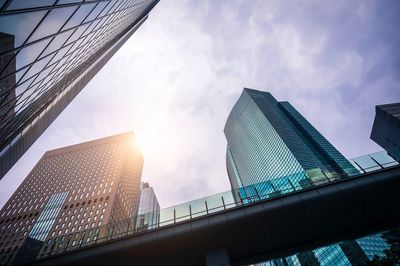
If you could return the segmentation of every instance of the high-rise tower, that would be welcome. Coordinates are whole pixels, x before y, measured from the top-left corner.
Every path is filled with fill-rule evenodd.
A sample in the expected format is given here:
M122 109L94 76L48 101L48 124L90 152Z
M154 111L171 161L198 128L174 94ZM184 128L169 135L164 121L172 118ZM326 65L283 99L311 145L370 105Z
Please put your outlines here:
M287 102L278 102L270 93L248 89L244 89L229 116L224 131L228 142L227 149L227 169L232 189L240 189L239 197L244 193L252 192L252 187L262 195L267 194L274 195L284 189L307 187L312 183L316 184L326 182L327 179L335 179L341 176L354 175L359 173L349 161L337 150L291 105ZM358 239L345 241L317 249L295 254L289 257L277 259L259 264L260 265L365 265L375 254L382 255L384 250L390 247L379 234ZM238 197L236 190L233 197Z
M157 227L159 222L160 216L160 206L153 188L146 182L142 182L140 190L140 197L136 226L140 230L145 230L155 228Z
M264 182L265 186L279 187L292 185L297 187L306 186L311 182L315 183L322 182L327 179L333 179L340 175L350 175L358 173L349 161L339 152L291 105L287 102L279 102L269 93L245 88L227 119L224 131L227 139L227 168L232 188L236 189L246 186Z
M129 225L133 228L134 222L128 219L137 213L140 194L140 185L143 162L142 154L134 140L133 132L118 135L58 149L46 152L45 154L12 196L0 212L0 264L6 263L15 257L19 249L24 250L25 246L29 245L29 251L35 250L32 246L39 246L34 256L39 256L47 252L55 252L59 249L78 245L107 235L109 230L127 230ZM104 226L109 224L112 228Z
M5 174L93 77L146 19L149 12L157 4L158 0L114 0L76 1L56 0L34 1L9 0L0 2L0 141L0 180Z

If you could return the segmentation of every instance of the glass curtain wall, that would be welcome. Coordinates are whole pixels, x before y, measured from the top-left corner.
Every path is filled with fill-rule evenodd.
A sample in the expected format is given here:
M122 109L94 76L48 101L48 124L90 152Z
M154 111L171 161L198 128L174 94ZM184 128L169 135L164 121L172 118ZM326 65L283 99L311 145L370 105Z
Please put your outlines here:
M98 0L92 1L72 0L3 0L0 3L0 161L0 179L33 143L120 47L143 22L158 0Z

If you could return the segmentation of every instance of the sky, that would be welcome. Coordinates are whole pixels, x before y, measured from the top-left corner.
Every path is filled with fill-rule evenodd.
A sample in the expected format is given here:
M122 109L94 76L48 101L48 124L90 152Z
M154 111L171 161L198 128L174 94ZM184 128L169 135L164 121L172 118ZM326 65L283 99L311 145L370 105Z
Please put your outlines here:
M220 0L165 0L160 2L150 14L149 18L115 55L7 174L0 182L0 208L4 204L38 161L45 151L128 131L135 131L144 156L143 181L147 181L153 186L162 208L228 190L230 186L226 172L225 157L226 141L222 130L229 113L244 87L268 91L277 99L288 101L302 113L339 151L349 158L381 150L379 146L369 139L375 112L374 105L400 101L400 36L398 28L400 24L400 2L395 0L379 1L277 1L255 0L250 1Z

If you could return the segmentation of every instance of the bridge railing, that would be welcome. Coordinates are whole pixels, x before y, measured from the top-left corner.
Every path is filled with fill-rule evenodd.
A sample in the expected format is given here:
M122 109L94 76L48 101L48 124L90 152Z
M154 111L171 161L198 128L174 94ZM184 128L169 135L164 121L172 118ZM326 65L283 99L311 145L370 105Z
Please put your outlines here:
M237 190L229 191L166 208L154 213L143 214L116 222L86 229L86 230L50 239L43 243L39 255L37 259L75 250L134 235L142 234L146 232L168 226L173 226L179 223L220 212L265 200L272 199L290 193L295 193L300 190L312 188L345 179L354 178L369 172L378 171L386 168L398 166L400 163L391 157L385 152L378 152L371 154L362 156L349 160L358 172L352 175L344 174L341 175L321 172L320 175L315 175L319 171L307 172L302 172L282 177L272 179L269 181L256 184L241 188ZM145 225L138 220L147 215L151 217Z

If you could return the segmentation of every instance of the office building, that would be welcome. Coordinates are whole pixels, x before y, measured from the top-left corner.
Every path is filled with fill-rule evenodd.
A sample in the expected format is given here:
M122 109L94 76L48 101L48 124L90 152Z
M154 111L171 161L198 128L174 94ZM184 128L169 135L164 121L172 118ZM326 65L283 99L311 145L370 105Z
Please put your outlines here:
M232 189L239 190L240 194L234 192L235 197L247 196L254 191L259 194L275 196L283 191L292 191L296 189L309 187L311 183L315 184L324 183L328 179L332 180L345 176L355 175L359 173L349 161L338 151L291 105L287 102L278 102L270 93L248 89L244 89L229 116L224 130L228 142L226 162L228 174ZM293 255L285 258L279 258L269 261L260 263L257 265L364 265L372 259L374 255L383 256L383 251L391 246L378 234L354 240L350 240Z
M159 220L160 216L160 206L156 196L153 188L146 182L142 182L140 189L140 198L137 216L137 222L136 226L138 230L145 230L154 228L158 227Z
M0 263L6 264L15 257L18 260L29 251L31 259L50 253L55 253L62 248L71 247L103 237L110 233L115 233L119 230L126 230L134 225L128 220L137 211L139 200L139 193L143 161L142 155L139 148L135 142L133 132L117 135L46 152L38 163L4 206L0 213Z
M119 0L71 1L61 0L29 1L12 0L0 2L0 101L0 179L6 173L93 77L140 26L146 19L151 9L157 4L158 0Z
M387 151L389 155L390 155L400 161L400 103L394 103L392 104L379 105L375 107L376 113L372 130L371 135L371 139Z
M251 185L259 184L258 190L271 190L271 194L285 187L307 187L312 183L316 184L345 175L353 175L358 173L351 163L338 151L288 102L279 102L269 93L245 88L234 106L227 120L224 130L227 141L227 169L231 185L234 190Z

